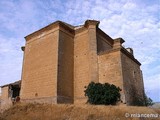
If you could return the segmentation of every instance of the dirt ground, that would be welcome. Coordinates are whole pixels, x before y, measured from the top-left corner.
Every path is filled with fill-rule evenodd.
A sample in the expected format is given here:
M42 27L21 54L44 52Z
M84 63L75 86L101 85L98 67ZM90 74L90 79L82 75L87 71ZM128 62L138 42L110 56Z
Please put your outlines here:
M156 115L160 114L160 109L156 109L144 107L123 106L111 106L95 105L97 106L91 105L81 105L57 104L59 105L51 104L53 105L47 104L24 104L21 103L13 106L9 109L0 114L0 120L160 120L160 115L158 118ZM138 116L141 115L141 117ZM148 114L148 118L147 116Z

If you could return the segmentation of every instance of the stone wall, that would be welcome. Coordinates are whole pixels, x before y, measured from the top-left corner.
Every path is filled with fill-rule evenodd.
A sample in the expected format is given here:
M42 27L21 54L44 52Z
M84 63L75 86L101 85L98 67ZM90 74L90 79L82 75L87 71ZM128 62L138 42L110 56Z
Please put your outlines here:
M89 80L91 81L98 82L98 75L99 77L98 72L98 65L97 50L97 34L96 36L97 32L97 23L95 22L93 23L88 23L88 28L87 26L88 30L88 34L89 50L89 56L88 54L89 60L89 76L90 74L89 78L90 76Z
M96 21L94 22L90 22L86 23L86 29L82 31L84 32L78 33L76 34L74 40L74 103L83 103L87 102L86 99L84 91L85 90L84 87L88 85L91 81L98 82L98 64L97 47L97 26L98 22Z
M83 101L81 100L85 101L84 92L84 86L88 85L90 81L89 76L90 76L89 69L89 46L88 31L86 30L81 33L77 34L74 39L74 103L78 103Z
M4 86L6 87L2 87L1 90L2 91L1 98L2 100L10 98L9 97L9 86Z
M100 54L98 58L99 68L99 82L103 83L107 82L115 85L120 87L121 89L122 87L122 77L121 62L120 51L110 51L112 52L105 53L101 55Z
M138 102L137 99L139 99L143 100L144 94L143 78L141 73L140 66L139 64L138 64L130 58L125 54L122 51L121 55L122 63L123 80L124 90L125 90L126 102L129 105L133 105L137 103Z
M2 92L0 102L0 108L1 110L0 111L3 111L7 109L12 106L11 96L10 98L9 95L9 86L6 86L1 88Z
M26 37L26 42L24 54L23 68L22 75L22 83L21 92L20 96L22 100L29 99L33 100L34 99L45 98L51 97L53 101L51 102L56 103L56 102L54 98L57 96L57 76L58 56L58 43L59 31L55 29L46 29L46 30L39 33L39 35L34 35L31 37Z
M73 91L74 93L73 84L73 77L74 54L74 44L73 35L71 35L64 31L60 30L59 36L59 40L58 55L58 72L57 89L57 95L58 97L57 102L60 103L73 103ZM54 56L54 55L55 54L51 55Z
M121 88L122 89L121 94L121 98L124 103L125 99L123 87L123 78L122 73L121 56L121 52L118 50L110 50L110 51L103 53L98 56L99 72L99 82L102 83L106 83L113 84Z
M97 53L103 52L108 50L112 49L112 45L109 44L107 39L100 34L97 33Z

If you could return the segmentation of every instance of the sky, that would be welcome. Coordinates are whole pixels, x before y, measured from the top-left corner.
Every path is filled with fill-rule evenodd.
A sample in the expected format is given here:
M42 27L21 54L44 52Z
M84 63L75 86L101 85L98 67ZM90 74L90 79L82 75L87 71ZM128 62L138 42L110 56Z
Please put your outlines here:
M101 21L99 27L107 34L113 38L122 37L125 41L124 46L133 48L135 58L139 60L142 63L141 68L143 72L143 76L145 89L146 94L155 102L160 102L160 11L160 0L0 0L0 86L6 84L17 81L21 79L22 62L23 58L23 53L20 47L25 45L25 41L24 37L33 32L57 20L63 21L73 25L79 25L84 24L84 21L88 19Z

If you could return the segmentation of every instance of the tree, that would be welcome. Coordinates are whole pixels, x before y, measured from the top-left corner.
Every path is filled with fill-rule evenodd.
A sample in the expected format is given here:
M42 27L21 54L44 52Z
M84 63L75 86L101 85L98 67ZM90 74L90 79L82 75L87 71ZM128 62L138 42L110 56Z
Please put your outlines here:
M88 102L87 100L88 103L98 105L103 104L105 105L116 104L116 102L120 101L120 93L121 89L120 88L115 86L115 85L107 83L104 84L91 82L91 83L87 86L84 87L86 88L84 92L85 92L85 96L89 97L88 98Z
M146 93L144 96L144 105L147 106L152 106L154 104L152 99L149 97L147 97Z
M134 98L134 104L132 105L141 106L152 106L154 104L151 98L149 98L145 93L144 95L144 99L137 97Z

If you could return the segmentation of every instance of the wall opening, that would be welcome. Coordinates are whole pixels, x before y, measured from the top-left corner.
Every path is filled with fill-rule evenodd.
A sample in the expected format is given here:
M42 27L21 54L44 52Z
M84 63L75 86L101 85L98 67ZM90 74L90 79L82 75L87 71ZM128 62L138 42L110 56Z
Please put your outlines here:
M14 86L12 87L13 93L12 97L15 98L18 96L19 96L20 91L20 87L18 86Z
M17 85L10 85L9 88L9 97L14 98L18 97L20 94L20 85L19 84Z

